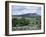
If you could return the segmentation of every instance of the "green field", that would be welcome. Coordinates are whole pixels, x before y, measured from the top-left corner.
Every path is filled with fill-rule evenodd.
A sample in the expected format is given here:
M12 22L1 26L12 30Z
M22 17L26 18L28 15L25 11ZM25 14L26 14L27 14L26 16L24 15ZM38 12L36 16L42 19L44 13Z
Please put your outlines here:
M12 18L12 31L21 30L36 30L41 29L41 17L40 16L38 17L18 17Z

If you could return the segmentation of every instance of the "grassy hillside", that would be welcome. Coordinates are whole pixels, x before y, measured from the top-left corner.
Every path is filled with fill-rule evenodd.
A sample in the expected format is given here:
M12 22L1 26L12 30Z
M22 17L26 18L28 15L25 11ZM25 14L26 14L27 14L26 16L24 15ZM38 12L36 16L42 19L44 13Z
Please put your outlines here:
M19 28L21 29L22 28L23 31L23 29L22 26L26 28L26 26L35 27L36 26L36 28L41 28L41 17L40 16L39 17L15 17L15 18L12 18L12 27L13 27L13 30L16 30L17 29L17 30L19 30ZM16 29L14 29L14 27L16 27ZM27 29L29 29L27 28ZM19 28L18 27L19 27ZM21 27L21 28L20 27Z

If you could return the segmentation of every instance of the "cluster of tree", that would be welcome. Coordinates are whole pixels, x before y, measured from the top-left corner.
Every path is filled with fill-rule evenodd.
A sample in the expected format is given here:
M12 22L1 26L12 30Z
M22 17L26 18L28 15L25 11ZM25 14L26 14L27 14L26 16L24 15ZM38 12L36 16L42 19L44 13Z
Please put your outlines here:
M29 19L21 18L22 19L13 18L12 21L12 27L21 26L25 26L29 24L30 22L30 20Z
M32 19L25 19L25 18L20 18L20 19L17 19L17 18L12 18L12 25L13 27L16 27L16 26L25 26L30 24L31 25L32 24L32 25L38 25L38 24L41 25L41 17L37 17L36 19L32 20ZM35 23L34 23L34 20L35 20ZM32 21L31 21L32 20ZM33 22L32 21L33 21ZM32 23L31 23L32 22ZM36 24L35 24L36 23Z
M38 24L42 24L41 23L41 17L35 19L38 20L40 23Z

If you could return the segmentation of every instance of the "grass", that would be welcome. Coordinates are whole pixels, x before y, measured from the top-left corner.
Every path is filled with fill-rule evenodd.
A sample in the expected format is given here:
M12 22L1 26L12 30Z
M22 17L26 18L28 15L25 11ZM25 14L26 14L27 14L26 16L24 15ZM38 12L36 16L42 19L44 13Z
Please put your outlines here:
M19 18L12 18L12 31L21 30L37 30L41 29L41 17L36 17L32 18L24 17L26 18L21 18L17 17Z

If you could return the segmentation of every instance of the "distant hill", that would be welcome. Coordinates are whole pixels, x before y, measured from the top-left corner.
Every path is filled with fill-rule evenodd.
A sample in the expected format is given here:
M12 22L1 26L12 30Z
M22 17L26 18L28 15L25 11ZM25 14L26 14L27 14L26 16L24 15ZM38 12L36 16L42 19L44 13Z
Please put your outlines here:
M36 17L41 16L35 13L27 13L29 14L17 15L12 15L12 17Z

